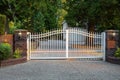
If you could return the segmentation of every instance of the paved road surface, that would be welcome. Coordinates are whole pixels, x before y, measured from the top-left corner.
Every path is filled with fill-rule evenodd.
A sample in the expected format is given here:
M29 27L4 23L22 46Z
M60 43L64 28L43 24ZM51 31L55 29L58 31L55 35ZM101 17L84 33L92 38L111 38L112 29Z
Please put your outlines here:
M99 61L81 61L75 60L77 61L67 60L32 60L26 63L16 65L3 68L0 69L0 80L120 80L120 65L113 64L105 62Z

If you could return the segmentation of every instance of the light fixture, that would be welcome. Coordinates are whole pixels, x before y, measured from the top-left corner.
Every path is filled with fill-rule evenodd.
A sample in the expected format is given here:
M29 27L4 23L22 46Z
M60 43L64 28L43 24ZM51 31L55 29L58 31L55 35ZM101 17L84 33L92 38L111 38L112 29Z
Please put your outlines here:
M22 36L21 30L18 34L20 36Z
M117 33L112 33L113 36L117 35L115 34Z

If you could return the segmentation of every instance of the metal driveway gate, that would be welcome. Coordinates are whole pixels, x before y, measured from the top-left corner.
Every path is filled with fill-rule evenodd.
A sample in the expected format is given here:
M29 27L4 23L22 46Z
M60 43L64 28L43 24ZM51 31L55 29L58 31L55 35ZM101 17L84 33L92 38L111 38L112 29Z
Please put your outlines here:
M70 28L72 29L63 30L59 30L49 31L45 33L30 33L28 40L28 46L30 59L59 59L74 58L78 58L95 59L104 59L105 45L105 33L87 32L86 30L82 29L76 29Z

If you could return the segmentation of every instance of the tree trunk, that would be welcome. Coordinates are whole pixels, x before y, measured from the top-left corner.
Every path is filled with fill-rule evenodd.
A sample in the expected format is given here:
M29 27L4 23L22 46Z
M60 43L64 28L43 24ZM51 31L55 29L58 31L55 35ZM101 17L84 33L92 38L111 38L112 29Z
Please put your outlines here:
M9 31L9 26L8 17L6 16L5 28L5 32L8 33Z
M88 29L89 35L91 32L91 34L95 32L94 22L93 24L93 22L89 22L88 25ZM86 39L86 45L90 46L94 45L92 44L94 40L93 37L91 37L87 36Z

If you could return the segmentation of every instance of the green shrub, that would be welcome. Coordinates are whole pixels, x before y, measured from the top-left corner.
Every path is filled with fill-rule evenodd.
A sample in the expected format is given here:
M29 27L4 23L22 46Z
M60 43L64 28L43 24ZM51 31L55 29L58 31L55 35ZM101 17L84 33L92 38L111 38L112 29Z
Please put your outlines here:
M12 49L10 44L6 43L1 43L0 46L0 60L4 60L10 58L11 52Z
M4 34L5 30L6 18L6 16L1 14L0 15L0 34Z
M20 50L17 48L14 53L13 56L15 58L21 58L21 50Z
M120 48L118 48L115 53L114 55L115 57L119 57L120 59Z

